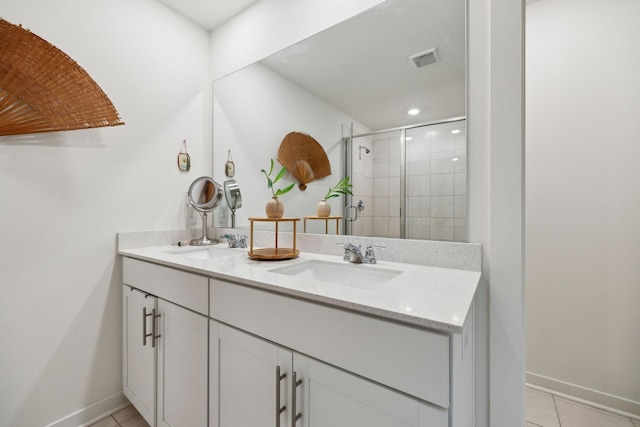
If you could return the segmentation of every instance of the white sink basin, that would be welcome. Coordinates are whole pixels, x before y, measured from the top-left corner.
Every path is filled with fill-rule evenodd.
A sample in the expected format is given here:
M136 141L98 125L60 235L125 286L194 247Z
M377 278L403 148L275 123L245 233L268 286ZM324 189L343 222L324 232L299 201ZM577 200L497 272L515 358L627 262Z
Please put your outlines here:
M270 272L293 276L303 279L309 279L365 289L370 289L378 287L390 281L403 272L396 270L376 268L365 264L359 264L341 263L318 260L310 260L295 264L270 270Z
M167 251L165 252L168 253L192 259L207 260L221 258L238 254L238 252L226 247L187 247L189 248L178 249Z

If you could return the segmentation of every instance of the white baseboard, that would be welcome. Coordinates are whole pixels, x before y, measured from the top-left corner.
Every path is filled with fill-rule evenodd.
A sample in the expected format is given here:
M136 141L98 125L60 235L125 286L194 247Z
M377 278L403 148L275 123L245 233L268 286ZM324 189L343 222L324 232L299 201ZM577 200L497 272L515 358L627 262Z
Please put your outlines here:
M613 413L622 416L640 420L640 402L634 401L621 397L569 383L534 373L526 372L526 383L533 388L564 398Z
M81 409L58 420L45 427L86 427L114 413L130 404L122 392L118 392L99 401L85 408Z

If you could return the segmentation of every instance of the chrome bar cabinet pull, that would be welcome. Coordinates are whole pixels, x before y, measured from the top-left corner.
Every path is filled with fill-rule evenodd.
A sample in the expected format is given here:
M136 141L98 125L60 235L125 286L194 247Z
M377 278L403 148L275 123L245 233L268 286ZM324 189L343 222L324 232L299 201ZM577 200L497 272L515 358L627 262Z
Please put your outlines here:
M147 333L147 317L151 316L155 313L147 313L147 308L143 306L143 315L142 319L143 329L143 346L146 346L147 338L147 337L151 337L154 333Z
M276 423L276 427L280 427L280 416L286 409L286 405L280 406L281 394L281 381L286 377L286 373L281 374L281 370L280 366L276 366Z
M157 334L156 335L157 329L157 319L161 317L161 314L156 314L156 310L155 307L152 311L152 320L153 318L152 325L152 332L151 334L153 339L152 340L152 347L155 347L156 343L156 339L161 337L161 335Z
M293 370L292 377L292 408L291 412L292 416L291 421L291 427L296 427L297 420L299 420L302 416L302 414L297 412L297 395L296 391L298 386L302 384L302 379L297 379L297 373Z

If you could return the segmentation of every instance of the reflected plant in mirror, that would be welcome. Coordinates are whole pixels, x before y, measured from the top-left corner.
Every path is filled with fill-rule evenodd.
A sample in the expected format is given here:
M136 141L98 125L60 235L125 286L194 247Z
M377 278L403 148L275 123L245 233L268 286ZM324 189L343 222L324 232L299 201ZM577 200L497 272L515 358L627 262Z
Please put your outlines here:
M347 177L342 179L333 187L329 188L328 192L324 196L323 200L332 199L330 198L338 197L341 195L352 195L351 188L354 186L349 182L351 177Z
M267 187L272 191L272 199L267 204L265 208L265 212L268 218L281 218L284 213L284 206L278 197L287 193L295 186L295 182L286 187L275 189L274 186L285 174L286 168L283 166L273 179L271 177L273 173L275 164L274 160L270 158L270 167L268 173L264 168L260 171L265 175L267 182Z
M322 199L318 204L316 208L316 213L318 217L326 217L330 216L331 212L331 205L326 201L329 199L338 197L342 195L352 195L351 188L354 187L350 183L350 177L348 176L342 179L334 186L329 189Z

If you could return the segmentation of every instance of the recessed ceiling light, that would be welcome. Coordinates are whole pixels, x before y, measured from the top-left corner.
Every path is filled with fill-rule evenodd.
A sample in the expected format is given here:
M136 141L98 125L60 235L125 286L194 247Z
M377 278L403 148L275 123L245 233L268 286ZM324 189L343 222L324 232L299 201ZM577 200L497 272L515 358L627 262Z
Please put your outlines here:
M410 141L414 138L411 137L405 137L405 141Z
M419 114L420 110L415 108L411 109L408 112L409 115L415 115Z
M456 130L452 130L451 133L453 134L457 134L461 132L459 129L454 129Z
M454 158L456 157L452 158L452 161L456 162L460 159L458 158Z

